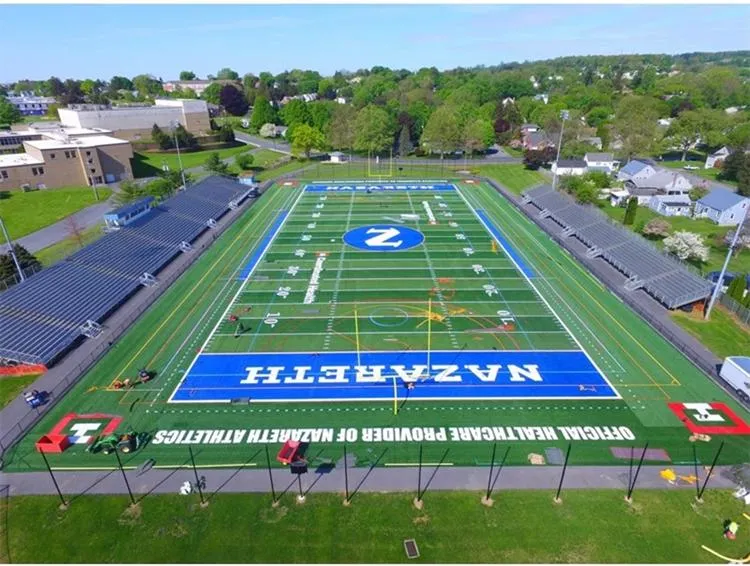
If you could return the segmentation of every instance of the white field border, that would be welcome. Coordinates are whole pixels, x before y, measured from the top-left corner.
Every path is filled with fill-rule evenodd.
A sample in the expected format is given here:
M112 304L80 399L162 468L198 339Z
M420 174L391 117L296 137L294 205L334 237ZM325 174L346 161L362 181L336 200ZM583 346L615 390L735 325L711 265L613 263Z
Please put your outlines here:
M497 239L487 225L477 213L476 209L472 205L457 186L454 185L456 192L462 199L485 228L490 236L495 240L517 269L529 285L550 311L584 354L592 365L599 373L615 394L617 399L622 399L622 397L593 359L585 349L577 338L570 330L565 323L551 306L547 300L537 288L528 276L505 247L502 242Z
M215 333L221 323L226 317L228 312L234 305L237 299L243 291L255 270L265 256L285 224L292 214L298 203L305 194L305 190L301 190L299 194L289 209L285 218L279 225L266 245L255 264L242 282L238 290L231 300L202 345L191 363L167 400L167 403L174 403L173 398L190 372L208 343Z

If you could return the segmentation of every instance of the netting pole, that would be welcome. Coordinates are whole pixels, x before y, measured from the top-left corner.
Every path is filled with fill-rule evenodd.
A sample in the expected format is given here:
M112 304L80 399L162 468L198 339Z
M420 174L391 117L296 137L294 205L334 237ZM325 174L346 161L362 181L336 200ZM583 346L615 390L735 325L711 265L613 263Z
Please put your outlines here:
M697 451L695 443L693 443L693 449L694 467L694 471L696 479L696 500L700 500L699 477L698 470L698 466Z
M628 486L628 491L627 495L625 499L628 503L632 502L632 497L639 473L641 469L648 447L648 440L645 445L633 478L632 484Z
M560 495L562 488L566 472L569 459L570 451L571 451L572 443L569 443L566 453L566 457L565 458L560 480L554 501L557 503L561 503Z
M268 447L266 444L265 449L267 463L267 467L272 495L272 499L273 501L271 505L276 506L277 503L275 490L274 485L271 468L271 462Z
M114 451L118 464L120 470L128 492L131 503L131 506L135 506L136 504L132 491L125 473L119 454L119 452L115 446L115 451Z
M349 505L350 501L349 500L349 491L348 474L347 451L347 446L348 445L344 444L344 465L345 487L345 496L344 505Z
M415 505L419 506L421 503L421 481L422 463L423 447L423 443L420 442L419 452L418 471L418 489L417 496L415 500Z
M203 493L201 482L198 476L197 469L194 458L192 447L188 445L192 466L196 482L196 486L198 490L201 503L201 506L204 507L208 504L207 503L204 498Z
M704 481L703 485L698 495L698 502L702 501L702 496L705 489L717 462L724 445L724 441L722 441L713 460L713 461Z
M490 471L489 470L487 489L485 498L486 502L490 500L491 490L491 482L493 474L494 468L494 464L496 452L496 442L493 444L491 460Z
M44 452L40 452L44 461L48 471L61 502L60 508L65 510L68 506L68 503L66 502L57 482L55 477Z

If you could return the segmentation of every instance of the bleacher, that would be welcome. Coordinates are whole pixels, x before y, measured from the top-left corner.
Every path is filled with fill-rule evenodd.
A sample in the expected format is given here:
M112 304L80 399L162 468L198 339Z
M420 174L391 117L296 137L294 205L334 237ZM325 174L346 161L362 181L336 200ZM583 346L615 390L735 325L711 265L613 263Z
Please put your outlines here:
M231 208L236 207L249 193L248 187L228 178L211 176L158 205L147 214L105 236L53 266L44 270L0 295L0 357L31 363L51 364L83 335L88 321L100 323L144 284L151 284L159 272L176 256L188 249L183 242L190 244Z
M593 208L577 204L568 196L556 191L551 186L542 186L526 191L523 196L523 202L532 204L539 209L539 215L544 218L549 217L563 227L562 235L576 238L589 247L587 257L601 257L627 276L625 288L631 291L641 288L669 308L673 309L708 297L712 289L711 283L688 269L684 264L660 251L647 241L623 227L615 224L601 212Z

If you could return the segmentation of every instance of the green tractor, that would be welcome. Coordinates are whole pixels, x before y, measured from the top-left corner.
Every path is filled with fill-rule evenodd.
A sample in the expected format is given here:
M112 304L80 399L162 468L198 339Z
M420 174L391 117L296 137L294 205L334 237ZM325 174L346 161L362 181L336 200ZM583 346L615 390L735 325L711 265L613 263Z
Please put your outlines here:
M137 450L144 445L147 440L148 433L136 433L132 430L124 434L114 433L97 437L87 449L88 452L110 454L117 450L125 454L133 452Z

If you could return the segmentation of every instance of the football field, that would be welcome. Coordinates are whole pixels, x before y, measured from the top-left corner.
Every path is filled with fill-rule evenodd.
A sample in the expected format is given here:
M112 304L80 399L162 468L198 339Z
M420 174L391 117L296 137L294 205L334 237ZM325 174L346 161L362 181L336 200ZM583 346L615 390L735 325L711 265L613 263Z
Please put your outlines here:
M132 468L151 457L160 465L181 465L192 445L201 466L266 465L256 450L266 445L275 453L289 437L311 443L308 454L337 462L345 443L359 465L414 465L421 444L427 461L456 465L488 464L493 442L512 447L507 463L527 464L531 453L548 456L572 443L572 464L627 464L630 447L649 445L651 463L692 463L694 445L700 462L709 462L723 441L721 464L745 462L750 454L750 415L493 189L479 182L461 181L307 183L303 181L275 185L220 237L83 379L6 458L7 471L39 469L42 464L33 443L49 432L67 435L73 446L48 458L59 469L111 467L110 457L85 452L94 435L108 429L147 431L152 440L128 460ZM154 380L125 390L111 386L144 367L156 373Z

